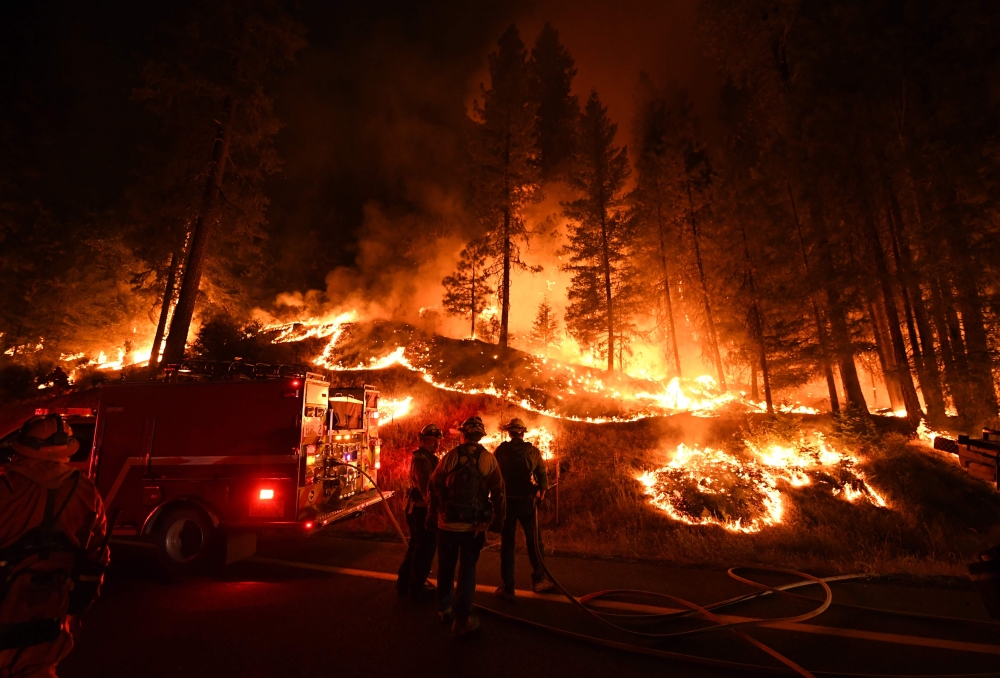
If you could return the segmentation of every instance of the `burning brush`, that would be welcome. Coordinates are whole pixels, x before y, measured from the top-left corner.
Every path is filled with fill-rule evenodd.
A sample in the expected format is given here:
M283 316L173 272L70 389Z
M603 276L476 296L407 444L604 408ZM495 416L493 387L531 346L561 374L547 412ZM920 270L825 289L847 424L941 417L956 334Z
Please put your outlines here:
M858 467L859 459L851 454L834 449L819 432L790 444L772 443L761 445L745 440L743 448L735 453L709 447L701 448L679 444L672 460L664 467L637 475L650 502L673 519L693 525L717 525L734 532L755 533L769 526L781 523L784 515L784 494L793 489L813 485L827 489L835 496L850 502L865 502L884 508L887 503L869 483Z

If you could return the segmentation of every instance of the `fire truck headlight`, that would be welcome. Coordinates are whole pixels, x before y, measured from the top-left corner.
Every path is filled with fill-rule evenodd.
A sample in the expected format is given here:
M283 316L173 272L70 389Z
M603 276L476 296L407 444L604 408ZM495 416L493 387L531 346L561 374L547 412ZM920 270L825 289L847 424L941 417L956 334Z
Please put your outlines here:
M274 489L260 489L259 494L259 500L270 500L274 498Z

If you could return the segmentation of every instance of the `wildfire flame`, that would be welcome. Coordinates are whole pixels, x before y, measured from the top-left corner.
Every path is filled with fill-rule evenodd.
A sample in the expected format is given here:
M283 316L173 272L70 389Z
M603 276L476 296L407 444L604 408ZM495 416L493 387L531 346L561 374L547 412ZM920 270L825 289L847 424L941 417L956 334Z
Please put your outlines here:
M644 380L652 386L659 385L663 391L620 392L617 387L608 384L605 376L597 374L586 366L561 363L537 355L538 362L564 385L558 398L583 394L596 395L622 404L635 403L633 414L613 416L580 416L562 413L529 401L514 392L491 383L485 386L469 386L459 381L447 381L433 373L412 356L406 346L398 345L382 355L348 365L335 357L338 343L343 336L347 325L357 320L357 312L349 311L322 318L268 326L267 330L277 332L274 343L286 343L311 338L328 338L327 342L320 355L312 363L329 371L367 371L399 366L416 373L427 383L438 389L473 395L489 395L517 405L526 410L546 416L587 423L629 422L649 417L686 412L705 417L715 416L719 409L731 403L740 404L749 411L766 412L766 405L749 400L743 395L720 391L714 378L707 375L683 381L675 377L664 383L648 377ZM775 404L775 409L783 413L804 414L818 414L816 409L798 404Z
M538 448L541 453L542 459L547 461L554 458L553 448L554 440L554 434L543 426L528 429L524 436L524 440L533 444ZM503 440L503 436L502 432L499 431L489 434L478 442L491 451L495 450Z
M862 500L879 507L887 507L885 500L869 483L857 466L859 460L851 454L835 449L817 432L809 439L803 437L793 444L773 442L763 446L744 440L745 450L741 455L709 447L701 448L679 444L670 463L659 469L645 472L636 476L651 503L675 520L693 525L717 525L732 532L753 533L782 522L786 488L799 488L816 483L829 487L833 495L853 503Z
M408 396L404 398L398 399L379 398L378 410L380 422L391 421L402 418L411 413L413 401L413 396Z

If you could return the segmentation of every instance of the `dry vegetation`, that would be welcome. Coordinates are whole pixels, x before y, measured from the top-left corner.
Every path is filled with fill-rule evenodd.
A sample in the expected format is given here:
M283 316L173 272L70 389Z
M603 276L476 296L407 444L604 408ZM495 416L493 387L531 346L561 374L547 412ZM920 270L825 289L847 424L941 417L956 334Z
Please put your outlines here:
M878 432L868 426L836 424L828 418L781 418L776 422L736 415L701 420L684 415L624 424L591 425L540 418L527 417L529 426L543 425L556 432L556 452L560 465L560 525L554 525L554 494L541 514L549 552L606 558L646 559L721 567L738 564L768 564L802 568L821 574L854 572L921 575L959 575L980 550L1000 541L1000 496L991 486L969 477L954 461L896 432ZM649 504L635 475L666 462L668 451L681 442L725 446L750 435L784 437L803 428L825 430L832 444L857 452L869 482L886 499L889 508L844 501L815 485L785 489L786 509L782 523L755 534L737 534L716 526L696 526L677 523ZM403 491L409 455L418 429L429 420L451 429L465 417L480 413L491 426L509 416L525 416L523 412L490 397L436 391L401 368L354 376L380 386L387 397L413 395L418 408L404 419L383 425L383 488ZM393 537L392 528L382 511L370 511L362 518L334 527L334 531ZM393 510L402 515L402 501L390 500Z

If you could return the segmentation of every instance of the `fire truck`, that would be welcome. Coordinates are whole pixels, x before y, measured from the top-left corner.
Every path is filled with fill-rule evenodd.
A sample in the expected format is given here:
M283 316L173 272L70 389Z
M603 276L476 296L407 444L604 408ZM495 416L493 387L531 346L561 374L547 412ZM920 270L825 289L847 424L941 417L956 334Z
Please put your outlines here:
M334 389L324 376L297 369L245 374L228 371L193 361L182 363L165 381L129 382L101 388L98 408L37 409L35 414L63 413L82 446L70 462L93 478L110 515L118 514L113 532L152 538L161 562L172 571L186 571L214 562L230 563L254 554L258 534L277 530L305 535L354 516L392 495L375 487L380 461L380 441L378 435L378 391L370 386Z

